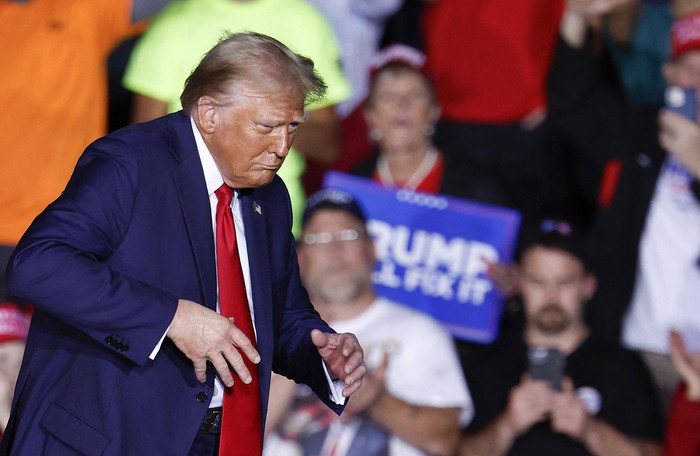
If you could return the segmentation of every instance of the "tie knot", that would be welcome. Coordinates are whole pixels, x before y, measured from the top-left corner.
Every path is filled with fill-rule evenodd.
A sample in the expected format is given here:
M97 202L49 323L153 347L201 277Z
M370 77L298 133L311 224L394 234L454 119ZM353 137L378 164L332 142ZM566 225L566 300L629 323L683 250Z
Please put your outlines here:
M219 202L225 204L226 206L230 206L232 201L233 189L224 183L215 191L215 195L216 195Z

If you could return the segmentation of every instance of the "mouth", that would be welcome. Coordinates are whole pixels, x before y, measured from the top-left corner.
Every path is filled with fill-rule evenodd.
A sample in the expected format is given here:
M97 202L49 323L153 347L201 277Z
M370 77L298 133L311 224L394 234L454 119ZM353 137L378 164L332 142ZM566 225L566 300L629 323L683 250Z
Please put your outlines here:
M274 165L261 165L260 168L265 171L276 172L279 170L282 164L281 162L280 164Z
M410 127L411 126L411 122L407 120L401 119L397 119L392 122L392 127L395 128L400 129L398 128L403 128L405 129Z

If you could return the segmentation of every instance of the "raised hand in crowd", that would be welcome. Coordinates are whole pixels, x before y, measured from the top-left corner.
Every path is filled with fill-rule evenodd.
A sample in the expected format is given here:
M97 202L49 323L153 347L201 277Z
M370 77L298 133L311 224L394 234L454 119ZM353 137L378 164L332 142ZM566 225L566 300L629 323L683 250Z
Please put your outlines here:
M682 378L686 385L686 397L692 401L700 401L700 353L696 352L692 353L688 352L682 335L676 331L670 331L669 336L669 344L672 362L674 366Z
M352 400L348 403L340 420L349 421L359 414L370 411L372 407L379 403L383 394L386 393L385 377L389 361L389 355L385 353L382 363L375 368L368 371L363 380L362 385L353 396Z
M692 120L681 114L666 109L662 109L659 114L659 141L662 147L684 165L696 178L700 178L700 126L697 122Z

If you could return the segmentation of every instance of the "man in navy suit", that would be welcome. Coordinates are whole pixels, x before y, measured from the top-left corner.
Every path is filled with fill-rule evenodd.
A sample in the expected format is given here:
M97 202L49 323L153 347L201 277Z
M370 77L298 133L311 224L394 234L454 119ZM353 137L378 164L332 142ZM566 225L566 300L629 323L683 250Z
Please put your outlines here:
M216 454L217 437L211 422L202 422L221 401L223 386L249 382L251 374L242 359L257 363L263 427L271 370L311 386L324 402L340 414L346 398L359 388L365 371L362 351L354 334L337 334L315 313L301 284L291 229L290 202L283 183L276 175L304 118L304 105L326 89L310 62L275 40L260 34L233 34L211 49L188 79L182 96L183 111L127 128L95 141L84 151L63 194L37 217L16 248L7 271L10 291L36 306L13 402L13 411L0 450L13 455L157 455ZM218 306L215 237L216 190L224 183L234 189L232 208L247 295L255 330L255 346L232 320L217 313Z

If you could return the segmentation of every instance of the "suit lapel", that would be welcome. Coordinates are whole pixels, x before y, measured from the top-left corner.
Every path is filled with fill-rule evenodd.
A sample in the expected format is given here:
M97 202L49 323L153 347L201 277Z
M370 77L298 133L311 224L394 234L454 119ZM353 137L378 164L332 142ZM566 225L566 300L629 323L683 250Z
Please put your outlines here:
M168 125L170 150L179 162L179 166L172 173L174 182L180 203L199 277L201 295L204 299L203 305L216 311L216 271L213 232L207 189L201 164L188 117L179 114L175 114L170 117Z
M267 408L274 345L273 322L273 306L271 284L271 276L266 223L266 207L254 197L255 191L247 190L241 192L241 207L245 230L251 281L256 333L257 337L257 348L262 360L258 367L259 377L259 388L261 396L261 413L264 418ZM263 417L263 427L265 421Z
M271 279L268 250L266 219L264 212L265 208L263 204L255 199L254 192L244 191L241 195L241 208L245 229L252 290L252 296L255 319L255 324L257 335L258 349L263 359L270 359L273 349L272 332L272 298L270 285Z

